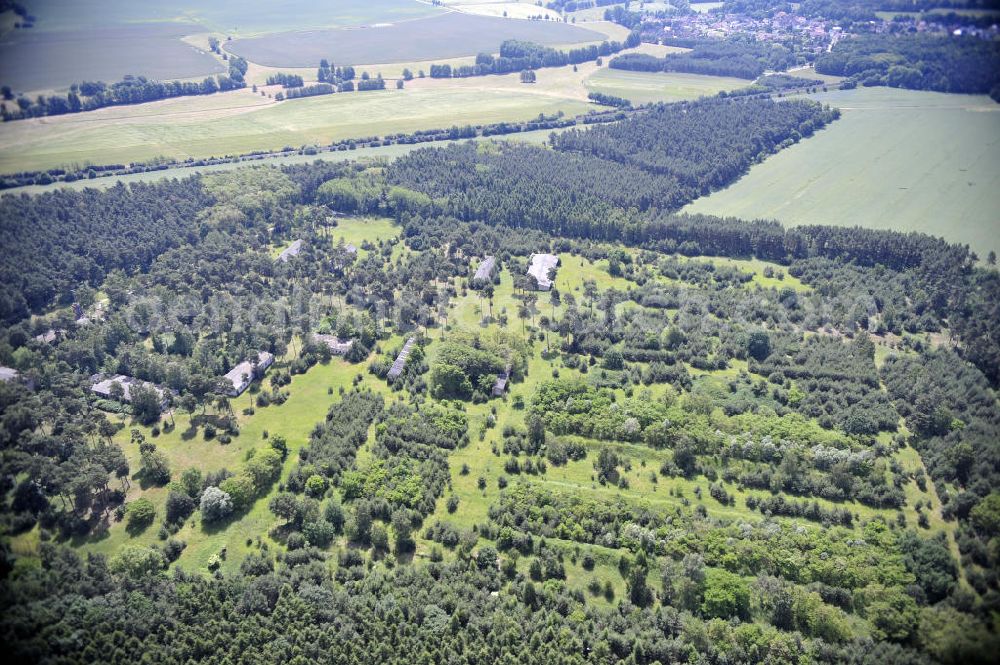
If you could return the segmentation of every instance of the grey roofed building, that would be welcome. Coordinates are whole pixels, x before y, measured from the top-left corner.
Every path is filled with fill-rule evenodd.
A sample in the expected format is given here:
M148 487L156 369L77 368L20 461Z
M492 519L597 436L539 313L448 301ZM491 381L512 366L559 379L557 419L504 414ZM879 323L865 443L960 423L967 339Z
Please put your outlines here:
M19 371L13 368L0 366L0 381L5 382L12 382L18 379L19 375Z
M556 255L550 254L533 254L530 260L530 264L527 272L536 279L539 290L547 290L551 289L553 283L549 276L550 271L556 268L559 263L559 259Z
M228 395L233 397L238 396L247 389L256 377L252 361L248 359L238 364L225 374L225 378L232 384L232 388L228 391ZM265 351L260 351L257 355L257 375L261 374L274 363L274 355Z
M357 254L358 248L352 244L347 244L344 248L345 251L350 254Z
M65 330L59 329L51 329L34 337L36 341L50 344L58 340L61 335L65 333Z
M137 386L141 386L151 389L156 392L161 399L161 408L165 407L167 399L167 391L154 384L124 375L115 375L108 378L96 379L91 388L92 392L106 398L111 398L112 395L111 390L112 385L116 383L122 387L123 393L122 399L126 402L130 402L132 389Z
M288 247L281 252L275 261L287 262L292 257L296 256L301 250L303 241L301 239L297 239Z
M503 395L506 389L509 379L512 366L509 362L505 368L504 372L498 375L492 390L492 396L499 397Z
M315 340L326 345L334 355L344 355L353 347L353 340L342 340L335 335L321 334L313 334Z
M394 361L387 375L388 379L392 380L400 376L405 367L412 348L416 341L416 337L410 337L404 345L398 356Z
M486 256L480 263L474 275L473 280L475 282L482 282L484 283L490 281L496 264L494 256Z

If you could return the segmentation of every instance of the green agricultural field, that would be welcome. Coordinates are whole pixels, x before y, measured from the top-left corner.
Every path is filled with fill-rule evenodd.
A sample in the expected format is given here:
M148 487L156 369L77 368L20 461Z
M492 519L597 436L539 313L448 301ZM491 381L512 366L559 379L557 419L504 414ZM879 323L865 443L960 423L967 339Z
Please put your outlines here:
M774 218L788 225L821 224L917 231L942 236L954 242L967 243L983 257L990 250L1000 251L998 199L1000 184L1000 106L986 97L951 95L880 88L870 88L817 94L809 97L842 108L843 117L813 137L768 158L727 189L695 201L683 211L747 218Z
M619 70L607 68L598 70L584 82L587 90L627 98L635 104L655 102L671 102L713 95L723 90L727 91L747 86L747 81L741 79L680 73L654 73Z
M181 38L200 29L192 24L165 23L121 26L103 26L88 30L54 31L13 31L0 40L0 83L21 92L67 88L74 83L90 80L116 81L129 74L143 75L152 79L168 80L207 76L225 72L223 64L213 56L184 42ZM106 48L109 43L116 44L114 49Z
M156 112L156 104L147 104L135 109L116 108L50 119L21 121L0 125L0 172L45 169L67 164L120 163L149 160L158 157L179 158L216 156L307 144L322 144L341 139L461 125L524 120L561 111L571 116L587 112L592 106L581 101L531 93L431 87L420 89L340 94L284 102L252 109L242 100L232 110L202 111L162 116ZM249 103L258 103L248 94Z

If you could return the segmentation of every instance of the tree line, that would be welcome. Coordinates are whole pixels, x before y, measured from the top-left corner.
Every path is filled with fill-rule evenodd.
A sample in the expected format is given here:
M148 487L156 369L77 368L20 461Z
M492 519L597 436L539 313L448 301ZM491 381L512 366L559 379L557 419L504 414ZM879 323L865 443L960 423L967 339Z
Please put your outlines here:
M181 96L204 95L244 88L246 84L244 78L248 65L244 59L232 55L229 59L229 74L205 78L201 83L176 81L170 82L150 80L145 77L128 75L123 80L110 84L99 82L85 82L71 86L71 90L64 96L60 95L38 96L34 101L22 95L15 100L16 107L6 103L0 104L0 113L5 121L89 111L109 106L136 104Z
M691 48L690 52L668 54L661 58L645 54L634 53L617 56L610 61L609 67L626 70L654 72L662 71L737 77L747 79L756 79L767 70L783 71L796 63L795 53L784 46L733 38L725 40L696 40L676 44ZM667 45L675 45L672 40Z

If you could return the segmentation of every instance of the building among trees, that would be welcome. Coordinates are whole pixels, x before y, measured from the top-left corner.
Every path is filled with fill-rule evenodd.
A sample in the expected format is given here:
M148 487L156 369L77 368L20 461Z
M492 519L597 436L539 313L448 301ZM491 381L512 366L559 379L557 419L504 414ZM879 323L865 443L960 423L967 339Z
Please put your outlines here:
M404 345L397 357L394 361L386 377L391 381L399 377L405 368L410 353L416 341L416 337L410 337Z
M301 250L303 241L301 239L297 239L288 247L281 252L275 261L287 262L291 258L299 254Z
M143 381L130 376L118 374L105 379L100 375L92 376L93 383L91 388L92 392L104 398L131 404L134 390L140 389L151 390L159 398L161 410L167 407L167 390L149 382Z
M349 339L347 340L342 340L335 335L323 334L318 333L313 335L314 340L327 346L334 355L342 356L347 354L352 348L354 341Z
M553 284L555 271L559 264L559 260L558 256L551 254L532 254L527 274L534 278L538 286L538 290L550 290Z
M494 256L486 256L480 263L472 279L472 288L481 288L486 284L492 281L496 268L496 261Z
M498 375L494 384L492 391L492 395L495 397L501 397L506 390L512 368L512 364L508 362L505 367L504 372Z
M274 355L264 350L257 353L256 363L251 359L247 359L233 367L225 376L226 380L233 385L228 392L228 396L235 397L243 393L256 378L260 377L274 362Z

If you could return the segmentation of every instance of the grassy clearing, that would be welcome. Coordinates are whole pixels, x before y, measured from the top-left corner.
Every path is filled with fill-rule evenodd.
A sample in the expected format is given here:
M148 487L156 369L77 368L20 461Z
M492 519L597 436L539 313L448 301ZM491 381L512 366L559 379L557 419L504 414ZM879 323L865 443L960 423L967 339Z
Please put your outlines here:
M96 112L75 116L4 123L0 128L0 172L53 168L57 165L99 163L126 163L153 159L160 156L178 159L246 153L250 151L311 144L323 144L342 139L460 125L523 120L560 111L572 116L585 112L591 107L583 102L551 95L449 86L332 95L260 105L250 92L235 101L235 108L162 115L143 108L126 117L124 108L115 113Z
M684 211L747 218L774 218L788 225L821 224L919 231L969 245L982 256L992 249L1000 252L1000 240L997 235L997 192L1000 188L1000 107L987 97L875 88L810 95L814 99L842 108L843 117L811 138L768 158L735 184L687 206Z
M626 98L637 104L656 102L669 102L693 99L703 96L711 96L723 90L727 91L747 86L749 82L741 79L680 73L658 73L638 72L610 69L601 69L588 78L584 83L588 91L599 92Z
M337 226L329 231L335 243L342 239L345 244L354 244L358 249L359 253L362 257L367 252L360 246L366 242L376 244L380 241L398 237L400 230L391 219L383 218L350 218L339 220Z
M708 261L718 266L732 267L753 274L752 284L758 285L762 288L771 288L780 289L789 287L798 292L807 292L812 290L797 278L788 274L785 268L781 265L755 259L744 260L721 257L713 257L705 259L690 259ZM765 274L769 268L772 272L772 277Z

